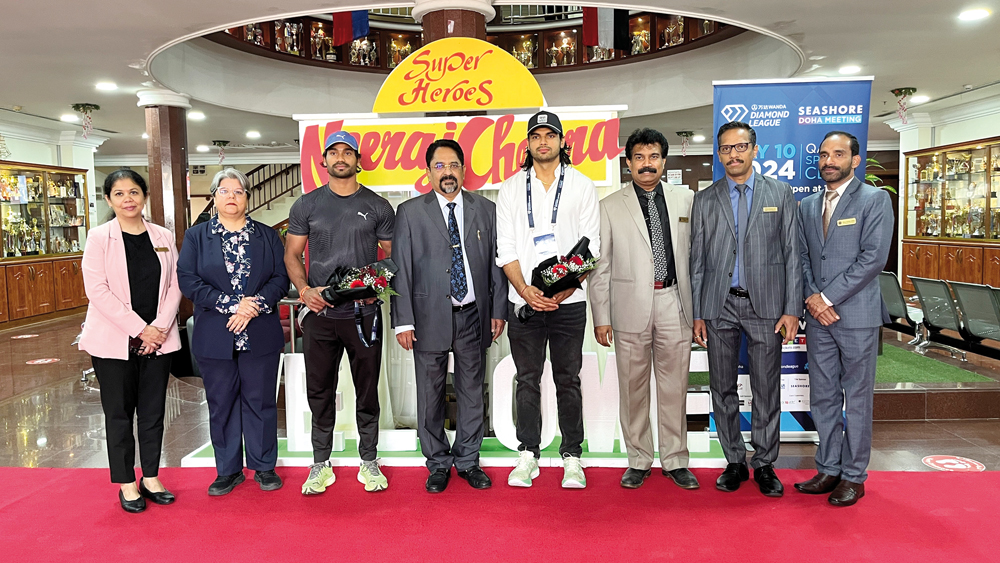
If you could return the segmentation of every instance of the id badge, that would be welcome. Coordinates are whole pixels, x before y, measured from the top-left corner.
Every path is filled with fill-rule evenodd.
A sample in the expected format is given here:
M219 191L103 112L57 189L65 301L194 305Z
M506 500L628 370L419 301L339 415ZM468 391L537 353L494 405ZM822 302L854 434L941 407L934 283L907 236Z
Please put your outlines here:
M550 233L542 235L536 236L533 238L536 256L538 263L547 259L558 255L558 250L555 238L554 233Z

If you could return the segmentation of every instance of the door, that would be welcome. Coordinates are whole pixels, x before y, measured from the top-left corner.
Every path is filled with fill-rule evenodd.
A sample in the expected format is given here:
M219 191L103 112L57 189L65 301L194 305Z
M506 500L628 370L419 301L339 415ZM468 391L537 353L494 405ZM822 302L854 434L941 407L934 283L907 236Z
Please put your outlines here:
M32 316L53 312L56 310L54 283L54 270L52 262L43 262L30 265L29 270L32 276L30 281L31 285L32 303Z
M15 266L6 266L5 271L9 319L14 320L27 317L32 315L31 277L28 265L17 265Z
M53 261L54 279L54 294L56 310L62 310L79 307L87 304L83 281L81 266L81 259Z
M938 246L933 244L903 243L903 275L901 281L902 289L913 292L914 288L908 276L938 279L939 262L938 257Z
M0 323L5 322L9 319L7 307L7 294L5 272L5 268L0 266Z
M983 265L983 278L982 283L995 287L1000 287L1000 248L990 247L984 248Z
M940 245L939 279L950 281L955 281L976 284L982 283L983 267L983 247L955 246Z

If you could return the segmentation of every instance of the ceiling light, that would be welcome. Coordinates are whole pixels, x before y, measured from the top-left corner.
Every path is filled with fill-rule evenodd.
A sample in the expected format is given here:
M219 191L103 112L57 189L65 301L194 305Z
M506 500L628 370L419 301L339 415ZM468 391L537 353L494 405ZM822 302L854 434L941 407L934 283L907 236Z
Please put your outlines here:
M911 104L915 105L920 104L926 103L930 100L929 96L923 95L914 96L909 100Z
M79 117L74 114L65 114L60 117L61 121L69 123L75 123L79 121Z
M702 165L708 167L706 166L711 166L711 163L709 162L703 162Z
M149 137L148 133L143 132L142 137L144 139L148 139Z
M206 145L199 145L196 147L196 151L204 153L205 152L207 152L211 149Z
M974 21L983 19L987 18L991 14L989 10L985 9L972 9L961 12L958 16L960 20L965 21Z
M859 66L853 65L848 65L840 68L839 73L843 75L850 75L857 74L861 70Z
M696 135L692 137L692 140L697 143L700 143L705 141L705 136L703 135Z
M256 131L249 131L246 133L246 137L250 139L259 139L261 136L260 132Z
M117 85L113 82L100 82L96 84L96 90L107 91L114 91L118 89Z
M200 121L205 119L205 113L198 111L192 111L187 114L188 118L192 120Z

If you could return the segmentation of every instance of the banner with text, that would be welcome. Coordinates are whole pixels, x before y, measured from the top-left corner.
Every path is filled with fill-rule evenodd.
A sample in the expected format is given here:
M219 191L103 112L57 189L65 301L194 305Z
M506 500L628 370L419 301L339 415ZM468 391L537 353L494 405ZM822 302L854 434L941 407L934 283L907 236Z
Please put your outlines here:
M862 164L866 161L866 152L872 77L833 79L745 81L714 81L714 132L725 123L736 121L748 123L756 132L759 151L754 167L756 172L775 177L790 184L798 201L826 185L819 174L818 155L821 142L826 133L836 130L849 132L859 139ZM715 181L723 178L725 173L716 150L713 174ZM865 169L863 165L855 171L859 179L864 179ZM718 148L717 136L713 147Z

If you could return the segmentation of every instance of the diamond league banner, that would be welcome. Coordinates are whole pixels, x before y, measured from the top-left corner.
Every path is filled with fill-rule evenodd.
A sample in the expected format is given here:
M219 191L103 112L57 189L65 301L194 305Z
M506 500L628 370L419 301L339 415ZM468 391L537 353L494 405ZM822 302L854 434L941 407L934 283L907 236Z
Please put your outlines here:
M825 134L834 130L846 131L858 137L862 162L866 162L866 152L872 77L855 78L805 79L788 79L753 81L714 81L714 133L725 123L739 120L749 124L756 132L759 151L753 166L756 173L772 176L789 184L798 200L824 188L825 183L820 176L818 166L819 147ZM815 427L810 414L808 369L804 324L800 319L800 330L794 342L783 347L781 373L781 409L780 432L783 441L808 440L815 438ZM749 432L753 398L749 383L747 345L745 337L741 344L738 383L742 431ZM724 178L724 169L714 149L713 180ZM863 180L865 171L862 166L854 173ZM716 431L714 417L710 417L710 431ZM717 150L718 140L713 137L713 146Z

